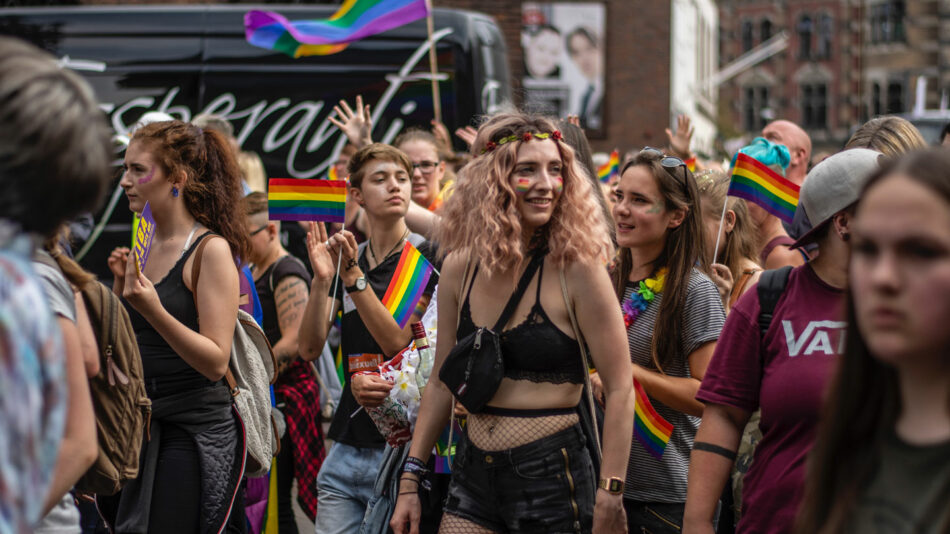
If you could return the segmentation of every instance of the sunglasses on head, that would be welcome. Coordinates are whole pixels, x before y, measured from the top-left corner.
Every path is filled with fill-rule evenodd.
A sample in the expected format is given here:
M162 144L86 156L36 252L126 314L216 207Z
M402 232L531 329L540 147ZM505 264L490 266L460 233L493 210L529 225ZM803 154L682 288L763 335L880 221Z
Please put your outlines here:
M660 157L661 166L682 185L688 196L689 190L687 185L688 171L688 167L684 161L677 157L668 155L658 149L648 146L643 148L640 152ZM681 166L683 170L682 176L677 172Z

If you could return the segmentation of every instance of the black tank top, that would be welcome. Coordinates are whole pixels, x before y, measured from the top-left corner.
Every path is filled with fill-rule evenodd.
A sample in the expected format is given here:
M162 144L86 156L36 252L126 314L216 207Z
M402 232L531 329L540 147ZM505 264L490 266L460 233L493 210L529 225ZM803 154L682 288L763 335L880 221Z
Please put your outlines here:
M126 308L138 342L143 363L143 369L147 393L150 398L159 398L175 393L209 386L215 384L201 374L179 356L145 318L123 299ZM182 276L183 266L201 241L211 235L210 231L197 238L162 280L155 284L156 291L165 310L183 324L194 331L198 331L197 311L195 307L192 291L185 286Z
M584 370L578 343L553 324L541 305L540 298L543 267L543 262L538 270L536 301L523 322L499 335L505 368L504 377L516 380L526 380L537 383L544 382L556 384L570 383L577 384L584 384ZM472 288L477 271L477 265L472 276L472 280L461 309L457 334L457 340L477 330L471 317L469 302Z

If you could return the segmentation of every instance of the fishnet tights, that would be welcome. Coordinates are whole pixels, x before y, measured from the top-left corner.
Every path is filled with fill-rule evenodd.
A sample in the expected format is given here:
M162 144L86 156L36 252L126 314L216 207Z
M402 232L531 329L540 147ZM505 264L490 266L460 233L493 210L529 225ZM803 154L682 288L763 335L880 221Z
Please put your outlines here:
M526 444L568 428L578 423L579 417L574 413L536 417L518 417L482 414L469 414L466 431L469 439L474 446L484 451L496 451L514 448Z
M444 513L439 528L439 534L495 534L495 531L449 513Z

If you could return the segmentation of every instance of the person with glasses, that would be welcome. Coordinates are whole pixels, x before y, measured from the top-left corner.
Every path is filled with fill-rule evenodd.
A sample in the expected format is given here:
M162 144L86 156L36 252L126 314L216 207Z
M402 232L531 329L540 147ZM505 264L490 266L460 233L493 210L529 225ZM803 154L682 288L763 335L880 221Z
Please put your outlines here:
M437 140L430 132L420 129L411 129L399 135L394 142L394 146L408 155L412 164L412 185L411 198L413 202L433 212L440 207L444 199L444 194L450 184L444 186L442 182L446 174L446 165L439 155L439 145Z
M623 311L629 352L633 367L632 379L640 384L658 414L674 427L662 455L633 438L623 494L629 532L679 533L685 505L690 452L703 408L695 397L725 320L725 313L717 288L707 275L710 259L705 253L703 221L699 192L693 176L683 161L648 146L625 164L614 192L615 202L613 210L619 251L611 273L615 292ZM599 391L600 373L593 373L595 396Z
M317 504L316 477L325 456L322 428L320 424L320 392L308 363L298 355L298 333L309 296L310 275L303 263L284 248L280 241L281 222L268 220L267 193L253 192L242 200L250 232L250 253L251 271L263 314L262 326L278 364L278 377L274 387L277 405L287 422L287 431L282 437L277 462L277 503L279 530L283 534L297 532L291 501L291 488L296 477L299 491L298 499L304 512L311 520L315 519Z

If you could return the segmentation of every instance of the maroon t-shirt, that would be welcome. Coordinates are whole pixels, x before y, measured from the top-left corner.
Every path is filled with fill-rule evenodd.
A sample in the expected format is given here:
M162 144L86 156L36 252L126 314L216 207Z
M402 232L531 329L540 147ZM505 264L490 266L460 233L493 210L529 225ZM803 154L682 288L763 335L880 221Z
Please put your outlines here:
M696 398L703 402L726 405L752 412L761 407L761 437L743 485L743 512L736 533L790 533L801 499L805 473L805 460L813 442L825 388L833 372L837 357L842 353L846 324L843 320L843 292L823 282L808 263L792 270L786 289L776 306L772 322L763 340L757 323L760 309L756 288L746 292L729 314Z

